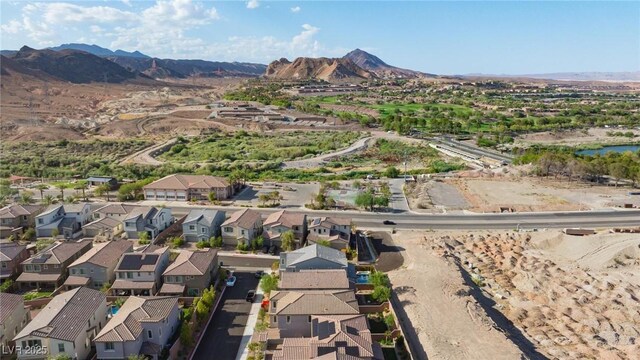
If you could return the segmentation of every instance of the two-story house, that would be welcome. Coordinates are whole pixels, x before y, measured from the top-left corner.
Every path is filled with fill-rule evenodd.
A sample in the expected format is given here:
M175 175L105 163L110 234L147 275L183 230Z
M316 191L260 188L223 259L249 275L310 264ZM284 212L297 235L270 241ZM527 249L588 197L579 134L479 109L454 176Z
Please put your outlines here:
M221 232L220 228L226 217L225 212L209 209L195 209L190 211L182 226L184 238L187 242L196 242L202 240L207 240L212 237L216 237L220 236Z
M160 290L160 295L176 295L181 296L185 294L188 296L200 296L204 290L210 286L215 278L218 270L218 263L217 250L213 249L204 249L195 251L182 251L171 265L167 268L163 274L163 284Z
M350 272L349 265L345 254L341 251L325 246L314 244L293 251L280 253L280 272L289 271L311 270L324 269L346 269L348 276Z
M7 346L13 339L24 327L30 320L30 313L24 304L24 300L22 295L1 292L0 295L0 344L3 346Z
M56 242L32 256L21 263L22 268L22 272L17 278L16 283L19 287L40 288L56 288L64 282L67 276L67 267L92 247L92 241L88 239L80 241L74 242Z
M312 219L309 228L309 233L324 236L331 236L334 232L339 232L346 235L351 233L352 218L336 217L320 217Z
M148 233L150 239L155 239L159 234L173 223L173 219L170 208L140 207L134 209L123 218L124 227L124 231L129 239L138 239L140 233L144 232Z
M259 212L249 209L244 209L234 213L221 225L223 241L227 244L232 245L236 245L241 241L248 245L254 239L263 233L263 227L262 218Z
M153 245L147 247L141 252L127 253L122 255L115 269L116 278L111 288L111 292L115 295L123 296L126 295L136 295L151 296L156 294L162 283L162 275L169 264L169 247L158 247Z
M310 325L311 337L286 338L282 339L270 358L274 360L288 360L294 358L298 360L313 359L349 359L372 360L383 360L385 357L380 344L373 340L368 325L366 315L330 315L328 316L312 316Z
M269 310L268 314L271 328L278 328L281 338L292 337L311 337L311 324L312 316L317 315L359 315L359 307L353 290L349 289L347 290L316 290L294 291L272 291L270 295Z
M270 214L265 220L263 225L264 231L263 235L267 244L281 246L281 235L286 232L289 231L293 232L296 242L296 247L298 247L306 242L307 228L307 219L305 214L288 212L283 210Z
M69 275L64 284L67 288L79 286L85 286L100 290L104 284L111 284L115 279L115 268L123 254L128 253L133 251L133 242L126 240L118 240L97 244L75 261L68 266Z
M54 229L66 238L71 238L74 234L80 230L82 226L88 222L91 216L89 203L80 203L78 204L63 204L52 205L43 212L36 216L36 235L39 237L52 237L54 234Z
M43 211L44 207L39 205L29 205L14 204L3 207L0 211L0 238L7 238L12 235L16 238L22 234L26 228L35 228L35 217Z
M22 268L20 265L23 261L29 258L29 253L26 246L11 242L0 242L0 282L3 282L9 279L16 279L18 275L22 272Z
M279 290L295 290L299 291L314 290L345 290L350 289L355 290L355 283L349 280L345 269L326 269L324 270L302 270L295 272L281 272L278 287Z
M109 217L103 217L88 223L82 227L83 237L94 237L98 236L102 237L107 240L111 240L112 239L123 232L123 223L116 219Z
M106 297L102 292L84 287L80 287L56 296L37 314L33 320L24 327L14 339L15 343L24 349L28 347L35 347L43 350L42 354L36 354L25 352L18 354L18 359L44 359L65 354L72 359L87 359L92 350L92 341L107 322L107 310Z
M179 327L178 297L158 297L144 298L131 295L124 303L110 321L94 339L96 346L97 358L101 360L112 359L126 359L132 355L144 355L153 360L158 359L163 349L168 345L168 341Z

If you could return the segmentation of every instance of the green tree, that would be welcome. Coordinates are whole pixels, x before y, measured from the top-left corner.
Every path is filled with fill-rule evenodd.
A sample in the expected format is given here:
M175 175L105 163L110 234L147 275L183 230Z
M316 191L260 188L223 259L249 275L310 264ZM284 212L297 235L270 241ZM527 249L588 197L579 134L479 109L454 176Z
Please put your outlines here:
M54 238L58 236L59 234L59 230L57 228L53 228L55 229L52 229L51 234L52 238Z
M141 354L136 354L138 355L129 355L127 359L128 360L147 360L147 358L146 356Z
M281 234L281 238L282 248L285 251L291 251L295 249L295 234L290 230Z
M64 190L70 187L71 186L67 183L59 182L60 183L55 183L54 186L55 187L60 190L60 197L61 201L64 201Z
M86 189L88 189L88 184L86 180L80 180L75 183L74 188L76 190L81 190L82 192L82 198L85 200L83 201L87 201L86 193Z
M46 190L50 187L48 185L44 184L38 184L36 187L37 191L38 189L40 193L40 198L41 200L44 199L44 190Z
M264 244L264 238L261 236L257 236L252 242L252 246L253 250L258 250L262 248Z
M95 194L98 196L100 196L105 195L106 201L110 201L110 196L111 186L108 184L101 184L103 185L99 185L95 190Z
M277 290L278 283L278 279L276 275L272 274L268 274L268 275L263 276L260 281L260 286L265 295L269 295L272 290Z
M259 201L263 204L261 205L266 206L266 203L272 198L268 195L270 194L260 194L258 195Z
M215 192L212 191L208 193L208 198L211 203L215 203L217 200L217 196Z
M215 248L221 248L223 245L223 240L221 236L217 236L219 237L212 237L209 239L209 243L210 247Z
M189 348L193 345L193 335L191 329L191 328L187 322L183 322L181 326L180 333L180 341L182 345L183 346L188 349Z
M385 286L375 286L371 296L373 299L381 303L387 301L388 301L391 295L391 290L389 287Z
M54 240L50 239L41 239L36 241L36 251L40 251L44 249L54 243Z
M146 244L150 243L150 236L148 232L144 231L140 232L138 232L138 237L140 245L141 244Z
M42 203L45 205L50 205L54 203L55 202L55 198L52 195L48 194L42 198Z
M20 195L19 203L22 204L31 204L33 201L33 193L29 191L23 191Z
M36 236L36 232L35 229L31 228L29 228L22 234L21 239L25 241L29 241L34 240Z
M399 176L400 172L396 167L392 166L391 166L384 170L384 176L388 177L389 178L396 178Z

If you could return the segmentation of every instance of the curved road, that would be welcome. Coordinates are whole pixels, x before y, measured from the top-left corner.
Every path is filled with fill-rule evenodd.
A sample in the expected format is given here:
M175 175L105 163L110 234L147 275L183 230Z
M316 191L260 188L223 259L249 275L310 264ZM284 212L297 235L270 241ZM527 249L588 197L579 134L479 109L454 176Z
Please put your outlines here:
M312 158L299 160L295 160L283 162L282 168L312 168L321 166L323 162L327 161L334 157L339 156L348 155L360 151L364 149L368 146L369 141L373 139L373 137L367 137L358 140L348 147L334 152L317 156Z

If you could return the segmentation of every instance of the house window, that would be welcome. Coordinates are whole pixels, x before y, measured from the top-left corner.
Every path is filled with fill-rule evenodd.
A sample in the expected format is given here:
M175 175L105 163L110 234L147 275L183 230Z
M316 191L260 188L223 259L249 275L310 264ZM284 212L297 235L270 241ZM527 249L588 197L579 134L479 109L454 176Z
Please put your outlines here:
M58 343L58 351L61 352L65 352L65 347L64 343Z
M308 317L308 321L310 324L312 320L312 316L310 314Z
M245 231L243 228L241 231L241 235L245 235Z
M85 272L83 268L80 268L79 271L80 274L83 275L85 274Z
M133 274L134 273L130 272L125 273L127 274L127 278L129 279L133 278Z
M291 317L290 316L286 316L286 323L290 323L291 321Z
M106 342L105 345L105 351L114 351L114 343L112 342Z
M2 268L7 268L7 263L6 262L2 262L1 265Z
M277 305L276 301L272 301L273 309L276 309Z
M76 269L71 269L72 276L73 275L77 274L76 273Z
M38 219L38 224L43 224L43 222L44 224L43 219Z
M201 232L206 234L207 232L207 228L206 227L202 227L201 230Z
M190 225L189 228L189 230L193 230L191 231L195 230L195 226L194 225Z
M152 330L148 330L148 334L147 334L149 339L152 339L153 337L153 335Z
M277 320L276 316L273 316L273 322L276 323L277 321Z

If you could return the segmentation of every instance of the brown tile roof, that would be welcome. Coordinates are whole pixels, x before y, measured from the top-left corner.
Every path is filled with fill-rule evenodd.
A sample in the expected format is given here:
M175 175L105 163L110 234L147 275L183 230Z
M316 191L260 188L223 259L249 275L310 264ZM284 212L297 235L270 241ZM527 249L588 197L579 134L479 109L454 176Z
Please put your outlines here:
M230 218L225 221L221 226L239 226L240 228L249 229L253 228L254 224L260 220L261 220L261 216L259 212L249 209L243 209L232 214Z
M106 303L106 296L101 292L84 287L80 287L67 292L53 298L38 314L15 338L18 339L28 336L35 336L51 338L67 341L74 341L87 327L88 320L94 316L96 311L104 301Z
M90 278L86 277L76 276L69 276L65 281L63 285L68 286L85 286L89 283L90 279Z
M49 274L29 272L22 272L16 280L16 282L57 282L62 275L63 274Z
M340 217L321 217L313 220L311 223L310 227L322 226L327 227L331 227L331 225L341 225L350 226L352 222L352 218Z
M181 251L180 253L173 263L168 266L163 275L204 275L208 270L211 263L217 258L217 250L213 249L205 249L207 250L187 251Z
M4 324L6 319L14 312L20 307L24 307L24 301L23 296L15 294L1 292L0 295L0 324Z
M164 283L161 288L159 292L160 295L171 295L178 294L182 295L184 293L185 287L185 286L180 284Z
M193 188L201 189L218 188L225 188L231 185L229 183L225 178L205 175L194 175L172 174L144 186L144 189L169 189L176 190L178 189L185 190Z
M140 207L136 205L117 203L113 203L115 204L110 204L99 208L94 211L95 212L103 214L117 214L122 215L127 214L134 210L134 209Z
M42 211L45 207L38 205L27 205L13 204L4 207L0 209L0 219L11 219L15 218L19 216L28 215L38 212Z
M301 227L306 220L305 214L288 212L283 210L270 214L264 222L264 226L276 226L281 225L290 229L296 225Z
M104 217L87 224L83 226L83 229L109 230L111 230L115 228L121 224L121 222L117 220L110 217Z
M143 330L141 322L159 322L168 317L171 312L178 303L178 297L149 297L149 298L134 296L130 296L114 316L99 333L94 340L98 342L111 342L134 341L141 336Z
M17 243L10 242L8 243L0 243L0 261L10 261L14 259L22 252L26 250L26 246L17 244Z
M298 272L281 272L278 289L283 290L319 290L342 289L349 289L350 285L345 269L329 269L327 270L302 270Z
M88 263L104 267L108 267L115 266L123 254L132 251L133 243L127 240L119 240L98 244L96 245L71 264L69 267L76 266L81 264Z
M332 315L355 314L359 314L359 307L353 290L337 290L329 291L313 290L303 291L276 291L271 293L271 303L276 302L275 314L280 315Z
M139 289L144 290L153 289L155 282L153 281L134 281L122 279L116 279L110 289L119 290Z
M78 242L72 241L58 242L36 254L23 262L23 264L62 264L77 253L83 253L92 247L92 240L83 240Z

